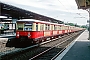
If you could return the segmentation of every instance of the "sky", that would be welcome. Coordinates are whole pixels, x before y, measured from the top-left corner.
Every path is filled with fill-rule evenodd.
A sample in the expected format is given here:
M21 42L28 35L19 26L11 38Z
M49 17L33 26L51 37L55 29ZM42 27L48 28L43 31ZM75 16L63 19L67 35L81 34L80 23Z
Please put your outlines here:
M87 11L85 10L79 9L78 10L77 5L75 1L76 0L0 0L0 2L1 2L11 5L24 9L30 11L37 13L41 15L42 15L56 19L61 20L59 21L63 21L67 23L72 23L80 25L86 25L87 23L88 18L89 20L89 15Z

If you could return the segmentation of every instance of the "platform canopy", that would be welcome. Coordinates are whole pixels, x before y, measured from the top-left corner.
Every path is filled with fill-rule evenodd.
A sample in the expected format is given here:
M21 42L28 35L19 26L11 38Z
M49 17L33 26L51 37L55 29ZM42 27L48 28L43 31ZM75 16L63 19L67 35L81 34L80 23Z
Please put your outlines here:
M75 0L77 4L79 10L80 9L86 9L90 8L90 0Z
M53 18L41 15L30 11L28 11L24 9L17 7L7 4L0 2L0 11L1 9L0 14L2 16L6 16L7 18L18 19L34 19L43 21L47 21L55 23L62 23L64 22Z

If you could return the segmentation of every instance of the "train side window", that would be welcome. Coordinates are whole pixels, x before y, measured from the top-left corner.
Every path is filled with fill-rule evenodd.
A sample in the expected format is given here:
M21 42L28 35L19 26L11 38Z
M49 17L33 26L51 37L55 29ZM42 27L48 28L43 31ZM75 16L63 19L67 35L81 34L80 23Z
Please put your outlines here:
M40 31L42 31L42 24L40 24Z
M59 26L59 30L61 30L61 26Z
M62 26L62 30L64 30L64 26Z
M61 29L62 31L62 27L61 25Z
M54 25L54 30L57 30L57 26Z
M58 27L57 25L57 29L58 31Z
M45 24L45 30L50 30L50 25L49 24Z
M48 30L50 30L50 25L48 25Z
M42 30L44 30L44 24L42 24Z
M44 24L40 24L40 31L43 31L44 29Z
M38 31L38 24L36 24L36 31Z
M57 30L59 30L59 26L57 26Z
M55 26L55 30L57 30L57 26Z
M45 23L45 30L47 30L47 25Z
M66 29L67 31L67 27L66 25Z
M65 31L67 29L66 25L65 27Z
M67 25L66 28L65 30L67 30Z
M55 29L55 24L54 26L54 31Z
M57 30L57 26L55 26L55 30Z
M49 25L45 24L45 30L48 30L48 26Z
M53 25L51 25L51 30L53 30Z

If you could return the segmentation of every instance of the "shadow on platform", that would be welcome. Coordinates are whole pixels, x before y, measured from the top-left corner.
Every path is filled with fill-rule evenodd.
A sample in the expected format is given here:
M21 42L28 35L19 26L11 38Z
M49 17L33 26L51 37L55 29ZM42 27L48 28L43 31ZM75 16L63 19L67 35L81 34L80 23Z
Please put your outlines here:
M77 41L66 54L61 60L90 60L90 41L86 40L79 40L81 41Z

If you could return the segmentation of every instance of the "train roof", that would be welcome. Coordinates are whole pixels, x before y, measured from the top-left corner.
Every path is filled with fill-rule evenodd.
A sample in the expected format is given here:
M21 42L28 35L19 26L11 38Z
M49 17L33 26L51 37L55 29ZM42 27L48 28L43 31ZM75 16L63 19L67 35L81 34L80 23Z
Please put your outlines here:
M17 20L17 22L33 22L31 23L36 22L48 24L52 24L59 25L63 25L65 24L61 24L49 22L43 21L32 19L20 19L22 20Z
M39 22L43 22L38 20L32 19L21 19L16 21L28 21Z

